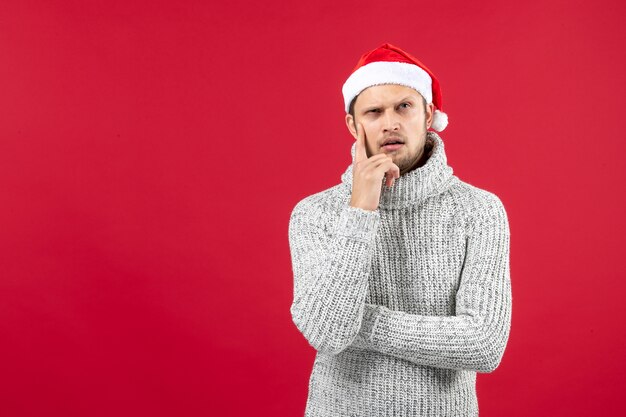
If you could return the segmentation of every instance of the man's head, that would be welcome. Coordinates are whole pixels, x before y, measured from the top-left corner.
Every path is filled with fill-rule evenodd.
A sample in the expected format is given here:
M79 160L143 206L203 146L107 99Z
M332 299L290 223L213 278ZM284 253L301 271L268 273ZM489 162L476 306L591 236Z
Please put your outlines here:
M400 176L419 166L424 156L424 148L427 130L432 124L434 109L433 103L427 104L425 99L415 90L409 87L393 84L386 84L369 87L362 91L351 103L351 111L345 116L346 124L353 137L357 138L357 123L361 126L365 134L365 142L368 157L381 153L385 153L392 157L394 163L400 168ZM397 145L386 145L391 141L400 143Z
M447 125L447 115L441 111L442 99L438 80L431 71L413 56L390 44L385 44L380 47L363 55L342 89L346 113L346 125L356 139L356 123L360 123L366 132L366 146L369 156L382 152L389 153L401 170L401 174L417 166L423 154L423 149L428 127L441 132ZM399 147L381 147L389 137L403 137L407 140Z

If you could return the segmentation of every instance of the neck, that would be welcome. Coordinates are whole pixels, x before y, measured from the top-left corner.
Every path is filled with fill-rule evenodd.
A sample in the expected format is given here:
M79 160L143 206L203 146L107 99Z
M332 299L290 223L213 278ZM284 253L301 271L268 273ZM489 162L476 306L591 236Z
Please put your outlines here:
M424 146L420 155L416 160L414 164L413 164L407 169L400 172L401 176L425 165L429 158L432 152L432 142L426 141Z

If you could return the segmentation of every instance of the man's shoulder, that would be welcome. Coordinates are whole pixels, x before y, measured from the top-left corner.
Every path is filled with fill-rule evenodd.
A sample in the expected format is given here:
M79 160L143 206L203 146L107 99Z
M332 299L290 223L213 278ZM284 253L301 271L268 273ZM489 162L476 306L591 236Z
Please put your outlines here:
M452 190L455 193L470 204L484 205L485 204L503 204L500 198L496 193L469 183L457 178L457 180Z
M460 203L470 222L481 222L490 217L503 217L505 221L507 217L506 209L500 197L494 192L474 185L459 179L451 191L457 196Z
M345 184L341 183L307 196L298 201L292 210L291 217L292 218L297 215L313 216L320 215L326 215L333 212L337 212L349 202L350 195L346 191Z

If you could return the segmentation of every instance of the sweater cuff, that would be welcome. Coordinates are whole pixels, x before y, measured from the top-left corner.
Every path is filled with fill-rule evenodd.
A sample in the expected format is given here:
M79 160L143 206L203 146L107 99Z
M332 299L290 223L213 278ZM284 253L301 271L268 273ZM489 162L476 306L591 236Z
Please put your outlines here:
M364 309L361 329L360 330L360 334L361 338L367 342L373 342L373 337L376 326L379 316L379 312L380 306L366 303Z
M338 235L354 238L362 241L369 242L375 237L380 219L380 214L378 209L374 211L370 211L347 205L342 211L339 218L336 231Z

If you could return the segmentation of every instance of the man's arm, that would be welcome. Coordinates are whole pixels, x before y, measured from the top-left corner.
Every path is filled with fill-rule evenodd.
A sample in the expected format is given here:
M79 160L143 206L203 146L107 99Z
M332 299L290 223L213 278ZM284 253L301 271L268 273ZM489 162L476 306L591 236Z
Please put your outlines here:
M347 348L357 335L361 326L364 303L368 288L368 279L370 272L372 249L380 219L378 207L384 179L388 187L399 177L399 167L394 164L392 158L385 154L367 156L365 131L362 125L352 123L356 140L353 158L353 174L350 204L342 208L338 220L332 224L326 217L333 214L327 213L310 199L302 200L292 211L289 228L289 237L294 277L294 298L291 308L293 321L312 346L321 352L336 354Z
M325 218L330 215L316 204L304 199L293 209L289 225L289 239L294 279L294 298L290 309L294 323L313 347L320 352L335 354L349 346L359 332L368 285L373 244L380 218L379 212L347 206L342 210L337 222L330 222Z
M478 217L467 240L466 255L459 288L456 295L456 316L426 316L391 310L383 306L366 304L361 329L352 347L373 350L408 360L421 365L443 368L473 370L479 372L490 372L496 369L502 358L510 331L512 299L511 294L509 257L510 243L510 233L506 211L497 196Z

